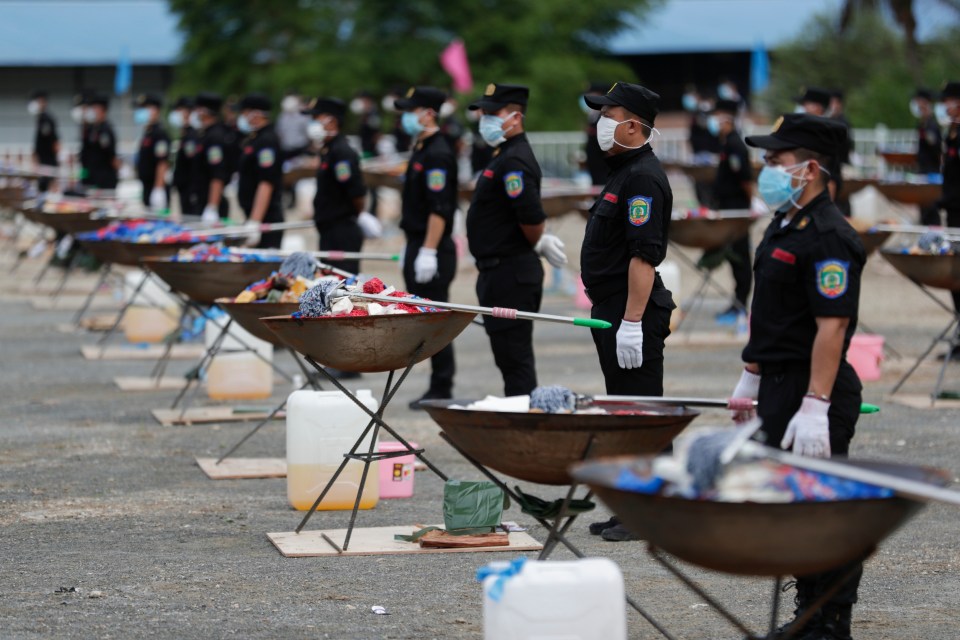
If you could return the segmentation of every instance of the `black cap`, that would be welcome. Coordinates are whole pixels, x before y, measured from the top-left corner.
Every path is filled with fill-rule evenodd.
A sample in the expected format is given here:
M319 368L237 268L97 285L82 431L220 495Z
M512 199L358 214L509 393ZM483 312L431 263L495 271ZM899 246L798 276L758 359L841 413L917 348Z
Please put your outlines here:
M404 111L408 111L419 107L426 108L438 111L446 100L447 96L444 92L436 88L427 86L420 86L416 87L410 87L403 98L395 100L395 106L397 110Z
M132 106L136 108L151 106L162 107L162 99L159 95L152 93L145 93L143 94L139 94L134 100Z
M924 99L933 102L934 98L932 91L926 88L917 88L914 93L912 97Z
M809 102L819 104L826 110L829 106L831 97L831 93L824 89L816 87L807 87L801 90L801 94L795 99L796 103L801 104Z
M174 103L171 108L174 109L179 109L184 108L189 109L193 109L195 104L193 99L188 96L180 96Z
M239 107L241 111L246 110L251 110L270 111L272 107L272 103L269 97L263 94L256 93L246 94L240 102Z
M218 94L207 92L201 92L196 96L195 105L198 108L205 108L213 112L218 112L221 108L223 104L223 98Z
M947 99L960 98L960 82L952 81L945 82L941 91L941 99Z
M34 90L30 95L30 100L41 99L48 99L48 92L44 90Z
M109 98L106 94L96 93L92 93L86 97L84 104L93 105L99 105L105 108L109 108Z
M603 96L585 95L584 99L587 105L593 109L598 110L607 105L616 105L621 106L636 115L647 120L652 124L659 110L660 95L640 85L622 82L615 82Z
M483 96L468 106L470 110L482 109L486 111L496 111L502 108L508 104L518 104L526 107L528 102L529 90L527 86L491 83L486 86Z
M846 148L847 140L846 128L842 123L829 118L801 113L783 114L775 123L769 135L749 136L745 139L746 144L753 147L775 151L802 148L827 156L834 156Z
M321 97L312 99L308 104L307 107L302 113L313 116L324 114L331 115L342 121L345 116L347 107L344 101L337 98Z
M738 101L721 99L722 100L717 100L711 112L729 113L735 115L739 112L740 104Z

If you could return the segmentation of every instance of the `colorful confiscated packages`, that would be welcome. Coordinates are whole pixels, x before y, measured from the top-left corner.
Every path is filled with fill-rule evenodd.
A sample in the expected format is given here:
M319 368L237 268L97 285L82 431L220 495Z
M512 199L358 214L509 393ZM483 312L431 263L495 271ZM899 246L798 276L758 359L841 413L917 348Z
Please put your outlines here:
M95 231L77 235L78 239L88 241L113 241L137 243L168 244L177 243L197 243L205 239L197 236L189 230L177 224L167 221L131 220L120 222L115 222Z
M175 262L222 262L239 263L262 262L275 262L280 263L282 259L280 256L266 255L240 251L227 246L220 242L210 243L202 242L191 247L180 250L171 260Z
M906 247L901 248L901 253L913 255L955 255L955 249L951 240L940 231L927 231L918 237L914 244Z
M361 284L323 283L307 291L300 299L300 310L293 316L308 318L335 317L351 316L353 317L427 313L443 311L438 308L429 306L429 300L386 286L379 278L371 278ZM413 305L399 301L393 304L349 297L350 292L381 295L396 298L414 298L426 304L420 305ZM334 297L332 293L342 294Z

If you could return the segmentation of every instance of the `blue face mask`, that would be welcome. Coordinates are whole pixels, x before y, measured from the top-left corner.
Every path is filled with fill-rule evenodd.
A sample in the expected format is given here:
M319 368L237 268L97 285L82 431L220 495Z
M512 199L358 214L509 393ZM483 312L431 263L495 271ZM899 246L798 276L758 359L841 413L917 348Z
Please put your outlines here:
M764 166L758 176L757 185L759 195L770 208L778 212L785 211L798 204L794 201L795 196L801 192L806 184L802 179L799 187L793 187L793 178L792 171L807 166L807 161L799 164L787 167L778 167Z
M418 115L413 112L404 112L401 117L401 126L405 133L411 136L417 136L424 130L424 126L419 121Z
M717 137L720 133L720 122L716 116L709 116L707 120L707 128L709 132L712 136Z
M143 107L138 108L134 111L133 118L135 124L143 126L148 124L150 120L150 112L149 108Z
M237 129L243 133L249 133L253 131L253 128L249 121L245 115L241 114L237 120Z
M684 94L682 98L682 103L685 110L689 112L693 112L697 110L699 105L698 101L696 96L692 94Z
M480 117L479 130L480 135L487 144L494 147L498 146L505 141L503 126L505 119L492 115L484 115Z

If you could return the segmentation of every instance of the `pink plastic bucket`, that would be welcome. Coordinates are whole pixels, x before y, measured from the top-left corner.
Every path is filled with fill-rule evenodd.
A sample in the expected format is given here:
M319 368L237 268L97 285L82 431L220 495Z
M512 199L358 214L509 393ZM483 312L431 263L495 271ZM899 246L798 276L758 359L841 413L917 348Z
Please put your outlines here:
M412 454L404 456L386 459L379 461L380 475L380 498L407 498L412 497L414 489L414 477L415 456ZM392 452L401 451L405 449L399 442L381 441L378 446L378 452ZM418 448L416 443L410 442L411 446Z
M847 353L847 360L854 369L862 381L874 381L880 379L881 375L880 365L883 358L884 337L880 335L864 334L857 334L852 337Z

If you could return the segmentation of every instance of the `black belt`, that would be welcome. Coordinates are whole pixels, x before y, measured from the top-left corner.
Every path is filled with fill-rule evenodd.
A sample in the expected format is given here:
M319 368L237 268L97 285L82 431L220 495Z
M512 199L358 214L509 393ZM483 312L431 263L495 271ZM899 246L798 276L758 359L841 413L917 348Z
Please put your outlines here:
M810 371L811 363L809 360L803 360L801 361L787 361L772 363L759 363L761 371L761 375L773 375L786 373Z
M535 259L540 260L537 254L531 251L520 254L505 256L479 258L475 260L478 270L483 271L492 269L501 265L515 262L526 259Z

